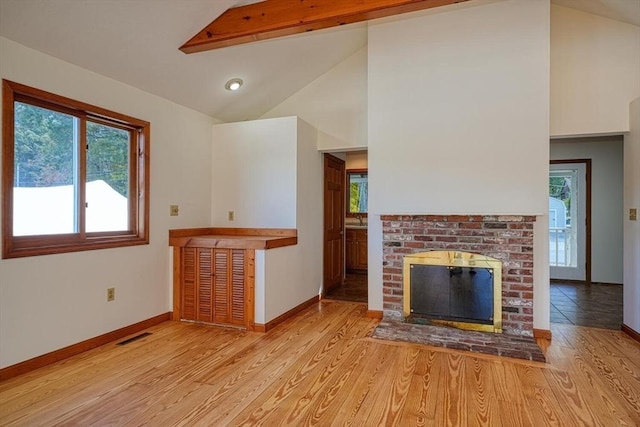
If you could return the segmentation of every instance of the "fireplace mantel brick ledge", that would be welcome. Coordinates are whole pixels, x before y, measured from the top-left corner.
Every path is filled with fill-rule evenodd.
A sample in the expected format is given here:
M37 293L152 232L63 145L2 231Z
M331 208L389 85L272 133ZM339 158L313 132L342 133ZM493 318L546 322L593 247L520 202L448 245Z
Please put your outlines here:
M400 321L402 317L403 291L402 269L403 257L408 254L437 250L463 251L481 254L496 258L503 262L502 287L503 334L533 338L533 235L535 216L515 215L460 215L382 215L383 241L383 311L385 320Z

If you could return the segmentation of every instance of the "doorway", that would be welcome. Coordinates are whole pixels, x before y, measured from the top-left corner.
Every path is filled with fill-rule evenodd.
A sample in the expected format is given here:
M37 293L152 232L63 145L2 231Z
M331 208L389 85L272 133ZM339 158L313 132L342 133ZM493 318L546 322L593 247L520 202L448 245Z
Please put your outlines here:
M549 178L549 233L550 275L551 279L561 280L582 281L590 284L591 278L591 159L583 160L568 160L552 161L550 165Z
M345 167L345 177L342 183L343 195L343 207L339 214L343 221L343 232L344 242L342 260L341 283L324 292L324 298L355 302L368 302L368 262L368 217L367 213L368 199L368 165L367 150L336 153L331 153L336 157L344 159ZM336 206L332 201L327 202ZM325 210L327 207L325 199Z
M344 188L345 184L345 161L329 154L324 154L324 202L323 265L323 294L327 294L342 283L344 271L344 231L345 193Z
M550 144L551 165L549 175L549 209L550 315L551 324L571 324L581 326L619 329L622 323L623 295L622 288L623 230L623 155L622 138L618 136L555 138ZM577 261L578 254L564 253L562 233L571 236L572 230L553 231L562 228L563 222L568 227L584 227L584 260ZM562 201L570 181L578 181L573 187L583 186L585 192L572 203ZM553 264L585 265L583 275L558 274L572 269ZM586 202L584 217L575 212L580 197ZM559 204L565 205L567 218L563 220ZM558 254L554 254L556 242L554 233L558 233ZM575 169L581 166L585 168L584 177L582 172Z

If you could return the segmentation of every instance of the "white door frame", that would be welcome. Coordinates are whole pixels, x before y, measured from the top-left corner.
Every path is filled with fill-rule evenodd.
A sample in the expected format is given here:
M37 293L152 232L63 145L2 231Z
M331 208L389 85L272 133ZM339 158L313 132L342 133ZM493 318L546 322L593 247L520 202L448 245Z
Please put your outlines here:
M577 170L577 198L578 202L577 207L577 220L572 217L572 225L577 232L577 245L578 249L577 254L576 267L550 267L550 279L581 281L591 284L591 159L573 159L571 160L552 160L550 166L550 172L565 170Z

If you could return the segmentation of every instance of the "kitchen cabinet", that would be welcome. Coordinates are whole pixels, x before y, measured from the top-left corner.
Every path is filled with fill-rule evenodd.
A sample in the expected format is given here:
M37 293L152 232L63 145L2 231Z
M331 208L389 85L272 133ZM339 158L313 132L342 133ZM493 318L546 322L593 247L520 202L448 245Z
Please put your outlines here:
M347 271L362 270L367 270L367 264L368 251L367 246L367 228L346 228L346 258L345 262Z

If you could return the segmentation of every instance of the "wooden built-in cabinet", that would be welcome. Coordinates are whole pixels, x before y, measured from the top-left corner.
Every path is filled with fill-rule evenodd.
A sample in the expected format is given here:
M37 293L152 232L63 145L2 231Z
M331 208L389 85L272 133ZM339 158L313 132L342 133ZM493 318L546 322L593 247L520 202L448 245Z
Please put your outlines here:
M183 247L181 251L181 281L182 285L181 318L185 320L240 326L247 327L247 314L251 309L251 286L246 286L251 283L251 279L253 267L254 251L239 249L220 249Z
M346 228L346 269L351 271L356 270L366 270L368 266L367 261L368 254L367 245L367 229Z
M173 291L174 295L173 308L173 319L240 327L250 330L255 330L254 314L255 310L255 251L297 244L297 231L286 229L199 228L189 229L169 230L169 242L173 249Z

